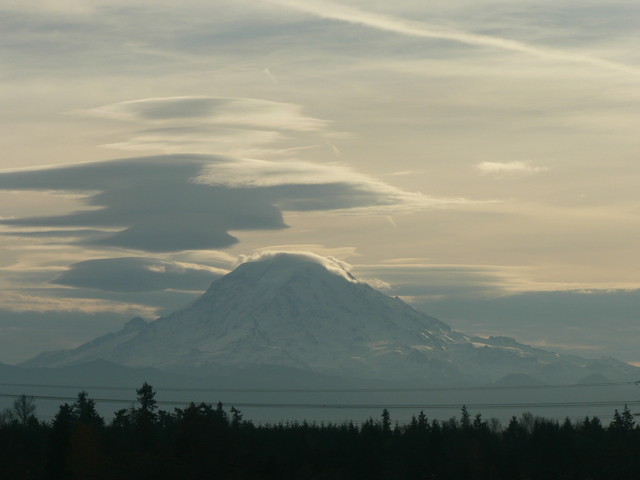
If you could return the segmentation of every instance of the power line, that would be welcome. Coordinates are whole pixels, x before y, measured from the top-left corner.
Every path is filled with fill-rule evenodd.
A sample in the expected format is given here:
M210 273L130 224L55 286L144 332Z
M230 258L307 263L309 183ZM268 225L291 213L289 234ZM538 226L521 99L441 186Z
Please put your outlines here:
M472 403L412 404L359 404L337 403L282 403L260 402L225 402L229 405L245 408L275 408L298 409L357 409L361 410L370 409L421 409L425 410L438 409L460 409L465 404L467 408L488 410L495 409L557 408L577 408L614 407L622 405L640 405L640 401L636 400L615 400L617 401L545 402L506 403ZM76 397L45 395L29 395L33 398L40 400L73 401L77 399ZM91 398L97 403L112 403L131 404L136 402L131 399L103 398ZM156 403L160 405L189 405L197 402L182 401L158 400ZM0 397L11 398L17 398L22 395L14 394L0 393Z
M623 382L608 382L585 384L554 384L532 385L507 385L432 387L395 388L391 387L379 388L278 388L202 387L154 387L154 391L176 392L223 393L384 393L439 392L468 391L530 390L543 389L558 389L593 388L632 385L639 385L640 381L627 381ZM111 390L116 391L120 390L129 391L136 387L118 386L78 385L58 384L19 383L0 383L1 387L79 389L84 390Z

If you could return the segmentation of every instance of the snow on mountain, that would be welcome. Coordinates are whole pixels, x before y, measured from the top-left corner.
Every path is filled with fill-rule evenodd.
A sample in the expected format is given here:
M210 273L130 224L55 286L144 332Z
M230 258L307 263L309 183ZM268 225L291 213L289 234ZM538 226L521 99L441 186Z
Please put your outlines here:
M612 379L625 378L637 372L636 368L614 360L589 360L573 356L561 355L527 346L505 337L470 337L455 331L439 320L419 312L399 299L386 296L354 278L341 262L309 254L280 252L264 254L243 263L230 273L214 281L208 290L195 302L174 313L151 322L134 318L118 332L103 336L72 350L44 353L25 363L26 366L58 367L100 359L134 367L150 366L167 370L219 373L229 369L242 369L270 365L347 378L376 379L438 383L495 381L507 375L518 374L529 375L547 382L573 382L596 373Z

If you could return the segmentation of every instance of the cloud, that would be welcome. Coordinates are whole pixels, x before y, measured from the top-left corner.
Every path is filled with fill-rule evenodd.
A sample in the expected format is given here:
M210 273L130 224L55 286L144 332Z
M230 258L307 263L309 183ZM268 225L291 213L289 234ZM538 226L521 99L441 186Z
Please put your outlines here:
M496 297L500 297L531 288L533 283L529 280L530 269L525 267L486 265L461 265L414 263L409 259L398 259L397 263L392 261L375 265L357 265L352 269L359 278L369 283L371 278L375 282L382 282L388 285L385 289L388 293L400 296L414 303L426 302L431 300Z
M338 258L342 259L359 256L356 247L350 246L330 247L320 244L284 244L280 245L273 245L261 247L254 250L254 254L265 251L294 251L311 252L316 255L327 257ZM237 264L237 259L236 261L232 264Z
M351 267L348 263L333 257L324 257L311 252L295 251L270 251L264 250L248 255L242 255L238 257L238 265L250 262L262 262L277 258L283 259L291 263L305 263L312 262L323 266L329 271L351 282L358 282L350 272Z
M605 281L597 282L571 283L541 280L544 276L544 268L522 265L437 264L421 259L400 258L387 260L378 264L366 264L354 265L352 270L357 277L368 282L370 278L380 279L390 285L390 292L418 303L446 300L491 299L505 298L533 292L540 293L570 293L575 297L580 294L586 296L600 294L604 292L615 292L634 291L638 289L638 283L620 282L613 284Z
M410 259L398 259L387 264L369 265L354 265L351 270L358 279L375 285L370 279L380 279L391 286L385 293L402 297L416 308L436 317L467 334L484 336L505 335L513 337L524 343L580 355L607 355L627 361L639 361L637 340L640 329L637 319L637 306L640 299L640 289L603 289L596 286L587 290L560 284L539 284L530 279L536 269L514 266L476 265L438 265L418 262L412 263Z
M287 228L283 218L283 211L330 211L346 214L410 210L448 206L468 202L463 199L441 199L403 191L375 179L359 174L344 166L332 164L320 165L302 161L286 163L235 159L210 155L165 155L4 172L0 173L0 190L36 190L83 193L85 208L69 214L7 219L0 220L0 224L16 229L28 228L31 236L36 228L44 235L51 229L59 238L61 229L81 229L84 236L75 240L82 245L115 247L154 252L226 248L238 242L228 231L255 230L274 230ZM87 236L87 230L99 229L100 234Z
M110 104L82 111L95 116L123 120L174 124L178 122L193 121L204 122L219 125L308 132L322 130L327 126L327 121L302 115L302 107L296 104L249 98L184 96L178 97L148 98Z
M38 10L43 11L49 14L80 15L84 15L94 13L96 8L96 2L93 2L85 0L40 0L38 6ZM7 2L3 5L3 9L20 11L22 10L31 11L34 9L29 9L21 2Z
M414 37L449 40L469 45L494 48L521 53L555 61L582 63L605 69L639 75L640 71L638 68L595 57L588 55L536 46L521 42L493 36L470 33L449 28L401 19L392 16L373 13L356 8L329 1L315 0L264 0L267 2L315 15L322 18L337 20L362 25L381 30Z
M194 250L192 251L186 251L172 254L172 259L177 262L202 265L208 267L212 267L216 269L228 271L231 266L235 264L236 260L235 256L220 250Z
M418 193L406 192L376 179L356 172L348 166L337 163L316 164L302 161L280 161L276 162L250 159L235 159L231 161L223 161L203 168L202 174L194 178L195 182L214 186L219 185L231 188L263 188L284 193L278 204L283 210L298 211L329 210L344 214L381 214L393 212L409 211L475 203L462 198L435 198Z
M287 192L287 196L279 204L285 210L301 211L316 210L340 210L342 214L347 209L355 213L364 212L381 214L406 209L421 209L473 203L462 198L435 198L418 193L406 192L369 176L357 172L348 166L340 163L332 163L316 164L308 162L291 160L278 162L248 159L235 159L231 161L223 161L204 167L201 175L193 179L197 183L226 186L232 188L278 188ZM351 187L345 191L345 185ZM340 204L349 205L342 208Z
M314 185L335 183L336 179L353 184L365 184L373 181L370 177L356 173L345 165L333 163L323 164L316 164L300 161L283 161L275 162L251 159L239 159L231 161L223 161L203 168L203 173L194 179L196 183L215 185L222 185L234 188L251 187L271 187L285 185Z
M184 153L216 154L243 157L264 157L268 156L289 157L301 149L326 148L327 139L319 141L318 133L327 138L336 136L341 132L329 132L326 128L329 122L303 115L301 105L250 98L218 97L199 97L185 96L142 99L106 105L78 112L88 116L140 123L153 127L135 132L125 140L101 145L106 148L133 151L153 151L165 154Z
M14 312L36 312L40 313L55 312L65 312L89 314L106 313L111 313L130 316L135 316L152 317L156 316L157 310L155 307L139 304L119 302L115 301L98 299L64 297L66 298L45 297L25 294L16 292L5 291L0 294L0 305L2 305L2 309Z
M12 172L0 174L0 188L19 190L64 190L98 192L87 194L85 205L98 208L78 211L67 215L21 218L1 221L4 225L35 227L120 227L119 231L81 240L84 245L99 245L155 251L168 251L227 247L238 241L226 231L230 229L270 229L285 228L282 214L263 191L253 195L226 188L212 188L194 183L189 180L198 175L203 165L217 159L194 156L164 156L100 162L53 168Z
M264 146L273 144L287 139L286 135L276 131L225 128L221 127L209 128L195 127L184 127L153 129L138 132L125 141L105 144L101 147L131 151L157 150L166 153L212 153L243 156L248 156L265 152Z
M529 291L512 295L493 297L488 296L475 298L467 297L432 299L427 302L418 302L414 306L450 324L455 328L466 333L484 336L491 335L508 335L525 343L570 353L596 356L595 346L599 348L597 356L608 355L622 360L635 362L639 360L637 341L640 330L637 313L637 306L640 299L640 290L595 290L587 296L579 291L557 291L549 292Z
M68 270L57 276L51 283L68 286L126 293L133 292L141 292L160 291L168 289L191 291L204 291L213 280L228 272L217 268L179 262L174 262L153 258L128 257L87 260L70 265Z
M536 166L528 162L516 161L510 162L482 162L475 165L482 174L489 174L499 176L519 176L536 174L547 171L549 168L542 166Z

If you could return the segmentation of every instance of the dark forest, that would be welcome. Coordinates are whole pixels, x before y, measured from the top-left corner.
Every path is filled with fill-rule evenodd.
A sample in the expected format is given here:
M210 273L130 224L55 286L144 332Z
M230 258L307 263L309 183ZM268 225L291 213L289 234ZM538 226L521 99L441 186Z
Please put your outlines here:
M524 479L637 480L640 476L640 430L628 408L615 412L612 423L604 426L597 417L587 417L579 421L546 419L525 413L502 426L494 419L485 420L479 413L472 417L464 406L459 416L445 421L431 420L421 411L403 426L394 423L387 410L361 424L349 422L339 424L299 422L259 425L247 419L235 408L225 409L222 404L192 404L169 412L158 409L153 388L145 383L137 392L137 405L119 410L108 424L100 415L86 392L80 392L73 404L62 404L51 422L37 420L33 399L22 395L0 418L0 478L5 479L275 479Z

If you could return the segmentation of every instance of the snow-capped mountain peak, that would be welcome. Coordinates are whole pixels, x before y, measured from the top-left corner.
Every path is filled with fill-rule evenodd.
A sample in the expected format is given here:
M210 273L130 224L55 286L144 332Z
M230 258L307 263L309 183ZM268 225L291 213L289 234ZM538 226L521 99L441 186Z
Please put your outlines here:
M521 373L564 381L577 380L593 373L603 373L599 362L559 355L498 338L471 338L453 330L443 322L417 311L400 299L387 296L356 279L342 262L304 253L270 252L248 258L230 273L216 280L198 300L178 311L149 323L136 319L128 323L121 331L98 338L73 350L42 354L25 364L29 366L60 366L102 359L130 366L151 366L167 370L196 368L213 373L230 368L248 368L268 365L294 368L315 373L354 378L413 380L426 382L494 381L508 374ZM616 367L620 374L634 368L620 362ZM610 378L612 367L609 363L606 369Z

